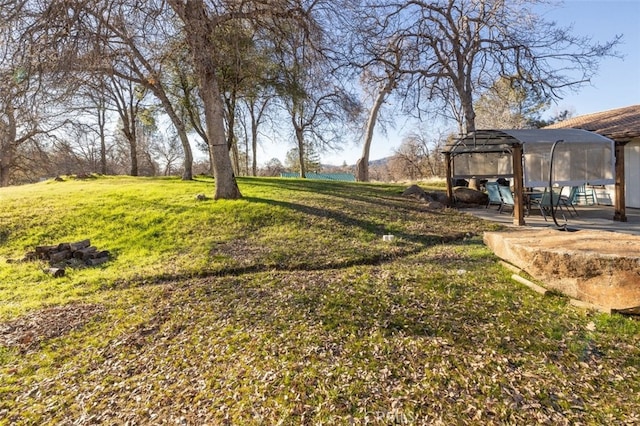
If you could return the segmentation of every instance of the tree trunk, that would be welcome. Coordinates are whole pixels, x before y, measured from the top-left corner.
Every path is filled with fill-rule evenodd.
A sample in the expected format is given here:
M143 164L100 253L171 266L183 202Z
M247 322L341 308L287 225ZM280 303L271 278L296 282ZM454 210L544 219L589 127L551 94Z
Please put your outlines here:
M466 133L469 134L476 131L475 124L475 113L473 105L472 85L470 81L467 81L464 86L459 92L461 104L462 109L464 114L465 124ZM469 80L470 76L467 76L466 79Z
M105 132L106 122L106 108L103 102L102 95L98 106L98 121L100 144L100 172L103 176L107 174L106 141L106 136Z
M5 108L4 114L7 119L3 126L0 124L0 187L4 187L9 186L10 182L11 172L14 166L14 161L16 144L17 130L17 123L15 115L15 111L9 100Z
M200 70L200 75L201 93L204 106L207 130L208 135L212 152L214 177L216 185L214 199L237 199L242 197L235 178L227 144L225 137L224 120L224 112L222 99L214 72L211 70Z
M268 99L264 100L258 107L256 98L254 98L248 102L251 118L251 135L252 157L252 176L257 176L257 154L258 132L258 128L262 121L262 118L265 112L268 103Z
M209 16L202 1L185 3L175 0L169 0L169 4L185 24L186 40L193 56L195 73L198 78L200 91L204 107L207 133L210 143L215 183L215 192L214 199L237 199L242 197L234 175L225 136L224 119L224 107L220 90L216 77L216 66L212 59L216 53L211 46L210 35L215 24Z
M298 148L299 157L300 173L300 178L306 178L306 168L305 153L304 138L302 129L296 127L295 131Z
M107 173L106 140L104 124L100 124L100 173L105 176Z
M137 145L135 131L134 129L134 133L129 135L129 137L130 157L131 164L130 173L131 176L138 176L139 172L138 168L137 149Z
M213 143L211 139L212 138L207 138L208 155L209 159L209 174L214 177L214 162L215 164L214 156L214 152Z
M237 177L241 175L240 168L239 149L236 141L236 142L232 143L231 147L232 157L232 164L234 173Z
M125 136L129 145L130 167L130 176L138 176L139 170L138 171L137 148L137 139L136 122L137 106L135 106L132 99L130 99L129 105L124 107L124 111L120 111L120 117L123 122L123 127L121 130Z
M232 154L232 163L235 176L240 175L239 154L235 132L235 120L236 116L235 114L236 104L235 93L233 90L229 98L225 98L226 113L227 121L227 145L229 150Z
M249 170L249 140L247 136L245 134L245 147L246 153L244 159L245 159L244 166L244 171L245 175L250 175Z
M257 176L257 130L258 129L256 120L254 116L253 106L251 112L251 135L252 157L252 176Z
M183 148L184 158L182 180L193 180L193 156L192 151L187 135L186 131L183 124L178 128L178 134Z
M9 166L4 164L5 162L3 157L1 160L0 158L0 187L5 187L9 186L10 182L10 168Z
M370 148L376 124L380 109L385 99L391 92L395 86L396 79L394 76L390 76L385 85L378 92L371 110L367 123L365 133L365 138L363 146L362 157L356 162L356 180L363 182L369 182L369 171L368 166L370 154Z
M184 123L177 114L171 102L167 96L163 88L159 85L152 85L150 87L158 99L160 99L165 111L168 115L178 134L183 149L184 157L182 180L193 180L193 156L192 151L187 134Z

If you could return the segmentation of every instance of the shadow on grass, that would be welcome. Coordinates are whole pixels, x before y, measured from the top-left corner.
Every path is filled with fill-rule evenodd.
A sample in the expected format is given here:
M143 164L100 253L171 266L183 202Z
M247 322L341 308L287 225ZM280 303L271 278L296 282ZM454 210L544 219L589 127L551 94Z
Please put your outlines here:
M282 208L289 210L293 210L304 214L321 218L329 218L341 223L346 226L357 227L367 232L381 236L389 232L388 226L370 220L366 220L347 214L342 211L334 210L290 202L254 197L245 197L244 199L251 202L262 203ZM412 234L400 231L396 229L393 232L395 236L410 242L419 244L426 247L435 244L448 242L458 240L465 237L465 232L455 232L445 235L435 235L437 234L426 235ZM429 215L437 215L442 214L437 212L420 210L420 212Z
M350 202L358 201L371 204L376 207L401 208L406 211L425 212L424 204L417 203L412 199L401 197L402 191L398 186L381 184L312 180L285 178L242 178L254 186L259 187L272 187L279 190L284 189L291 191L304 192L316 194L322 194L343 200L345 207ZM252 197L243 197L247 200Z
M497 351L509 352L523 349L534 351L554 349L556 342L563 339L568 326L560 322L555 324L562 331L557 339L536 331L539 319L526 313L535 308L545 315L544 321L550 321L554 316L550 307L555 303L549 299L526 302L537 304L526 306L522 301L523 291L509 291L506 286L493 284L490 276L499 272L488 272L487 268L496 262L488 257L478 260L463 256L450 260L428 256L421 257L413 263L391 267L379 265L362 265L354 270L325 270L265 271L255 276L209 277L186 288L186 298L206 310L209 303L216 305L216 314L243 329L273 330L274 335L292 332L302 324L311 328L319 326L327 335L363 338L377 334L385 337L406 336L440 339L438 345L460 345L469 349L488 344ZM508 329L518 329L524 339L532 339L531 332L539 336L533 343L506 341L501 340L502 329L506 324ZM466 262L469 266L466 272L472 276L483 273L489 284L474 284L455 272L459 262ZM431 262L438 267L431 273L412 275L412 269L422 262Z

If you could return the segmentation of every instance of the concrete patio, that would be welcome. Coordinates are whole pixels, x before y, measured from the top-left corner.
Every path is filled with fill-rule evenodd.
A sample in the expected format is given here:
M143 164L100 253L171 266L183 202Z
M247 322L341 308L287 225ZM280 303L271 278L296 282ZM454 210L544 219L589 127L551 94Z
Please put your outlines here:
M566 222L568 228L582 230L596 230L617 232L635 235L640 235L640 209L626 208L627 222L623 222L613 221L614 214L614 210L612 206L599 205L591 205L589 206L575 206L579 216L572 217L564 211L566 221L562 218L562 213L558 210L556 218L558 222L562 227ZM502 223L508 226L513 226L513 217L509 209L501 214L497 211L496 206L492 206L487 209L483 207L459 209L460 211L468 213L486 220ZM533 208L529 215L525 216L526 225L523 227L514 227L523 229L530 228L545 228L556 229L555 223L549 215L546 222L537 208Z

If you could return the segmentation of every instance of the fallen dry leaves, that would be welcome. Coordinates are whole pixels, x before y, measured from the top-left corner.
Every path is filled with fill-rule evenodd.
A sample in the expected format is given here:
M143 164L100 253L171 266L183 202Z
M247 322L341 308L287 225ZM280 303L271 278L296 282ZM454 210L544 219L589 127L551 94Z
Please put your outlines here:
M17 347L21 353L37 350L42 341L62 336L73 330L80 328L103 310L102 306L93 304L81 304L73 303L63 306L51 307L34 312L12 321L0 323L0 345L7 347Z
M451 211L430 212L422 205L390 196L367 200L350 188L343 198L330 195L304 205L302 201L273 202L291 217L269 216L235 240L222 239L208 248L210 257L222 259L200 278L177 274L157 279L119 281L86 298L86 302L38 310L0 325L0 424L62 424L308 425L595 424L640 424L640 323L632 319L576 310L557 296L543 297L513 282L477 236L488 225ZM381 235L396 234L393 244L382 243Z
M125 315L112 307L101 314L100 340L75 326L66 329L74 338L65 340L59 333L47 339L73 347L72 351L55 350L47 355L31 352L17 365L4 365L2 373L6 380L0 414L9 423L103 424L435 424L637 424L640 411L639 336L631 334L613 335L615 329L600 317L572 310L556 299L542 298L510 283L491 256L471 256L465 247L435 246L426 252L387 264L323 271L269 272L177 282L132 290L146 295L142 302L124 307ZM113 326L128 315L137 319L123 328ZM619 319L624 327L633 327L633 320ZM455 273L463 262L469 273ZM96 308L76 312L95 315Z

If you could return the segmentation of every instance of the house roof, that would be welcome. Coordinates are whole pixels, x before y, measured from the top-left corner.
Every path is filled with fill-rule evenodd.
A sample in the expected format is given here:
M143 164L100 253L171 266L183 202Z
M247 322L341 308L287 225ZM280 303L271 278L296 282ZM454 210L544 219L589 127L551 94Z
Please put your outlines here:
M601 112L579 116L545 127L545 129L556 129L573 128L586 130L594 132L619 142L625 142L640 136L640 105L633 105L627 107L609 110Z

